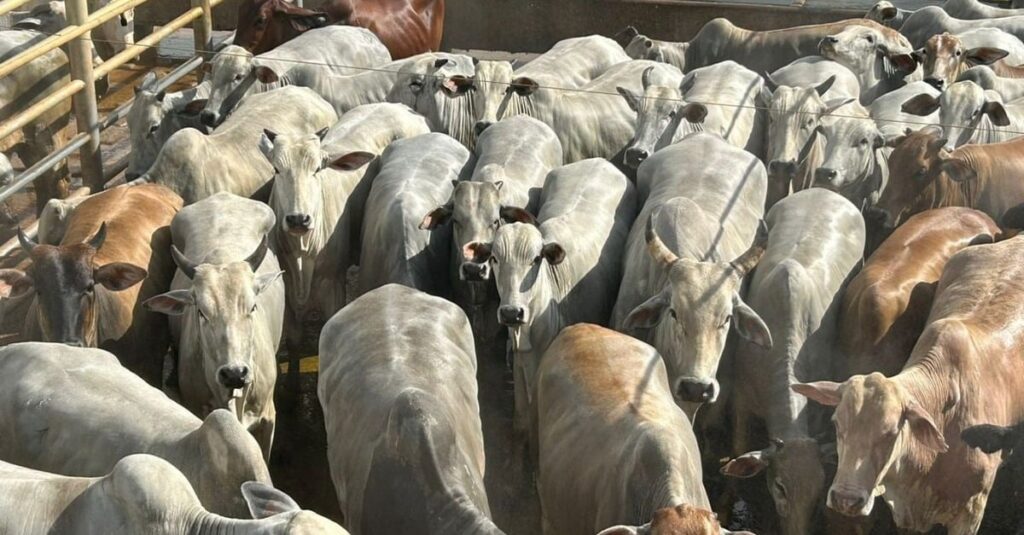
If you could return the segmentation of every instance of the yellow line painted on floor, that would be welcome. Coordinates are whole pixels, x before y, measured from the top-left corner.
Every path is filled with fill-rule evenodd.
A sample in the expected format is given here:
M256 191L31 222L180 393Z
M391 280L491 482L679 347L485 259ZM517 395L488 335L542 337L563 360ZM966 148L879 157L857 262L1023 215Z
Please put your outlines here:
M319 369L319 359L318 355L301 358L299 364L299 370L300 374L313 373L317 373ZM289 362L279 363L279 373L285 374L288 373L289 367Z

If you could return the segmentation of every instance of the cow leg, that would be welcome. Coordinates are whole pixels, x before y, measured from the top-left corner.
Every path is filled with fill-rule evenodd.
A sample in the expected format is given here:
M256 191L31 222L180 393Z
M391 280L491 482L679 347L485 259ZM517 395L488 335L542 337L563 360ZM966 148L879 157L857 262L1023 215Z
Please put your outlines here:
M275 417L273 415L261 417L259 421L250 427L250 432L257 441L262 451L263 457L265 462L269 463L271 451L276 424Z

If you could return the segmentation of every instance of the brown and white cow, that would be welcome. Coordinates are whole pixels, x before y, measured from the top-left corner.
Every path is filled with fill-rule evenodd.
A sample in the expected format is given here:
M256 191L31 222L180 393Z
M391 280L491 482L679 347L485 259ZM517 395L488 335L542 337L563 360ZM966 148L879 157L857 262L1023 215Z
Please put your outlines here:
M1019 207L1024 201L1024 181L1019 180L1024 173L1024 138L998 143L964 146L950 152L946 151L947 140L941 137L939 129L930 127L889 141L895 148L889 159L890 179L876 206L875 219L884 220L886 226L894 226L898 221L927 209L948 206L965 206L982 211L1004 226L1010 226L1018 217Z
M741 535L752 535L746 531L730 531L721 527L715 514L711 511L684 504L655 511L653 518L649 523L639 527L625 526L615 526L602 531L597 535L724 535L728 534Z
M142 301L167 289L175 269L168 253L170 241L168 224L182 206L182 199L164 186L148 184L137 186L123 186L89 197L78 206L68 221L65 235L59 245L38 244L19 231L19 241L32 262L26 272L8 271L3 273L7 283L13 285L12 297L35 288L36 296L25 326L26 339L105 349L115 354L125 366L152 384L159 384L164 354L169 342L166 320L141 308Z
M793 385L794 390L826 406L836 406L834 419L838 442L839 466L828 496L828 507L853 518L870 515L875 496L882 496L891 508L898 528L926 533L936 525L945 526L950 535L970 535L978 531L1000 459L981 454L962 441L961 431L979 423L1005 425L1024 420L1024 327L1019 320L1024 312L1024 238L1015 238L994 244L970 247L951 257L940 280L928 324L900 373L890 379L878 372L855 376L842 383L825 381Z
M945 33L930 37L923 47L914 52L915 59L922 65L924 81L940 90L957 80L963 72L974 66L981 65L989 65L1008 56L1009 51L1005 49L991 46L972 46L977 39L973 38L980 30L975 30L962 36ZM1004 36L1008 42L1020 45L1020 41L1011 35L996 29L987 29L986 33L997 32L997 36Z
M913 216L895 230L868 260L861 271L852 279L843 296L840 315L838 343L845 361L838 363L837 375L843 378L878 371L889 377L899 372L922 331L933 301L935 287L949 258L969 245L991 242L999 235L1000 229L990 217L976 210L960 207L946 207L926 211Z

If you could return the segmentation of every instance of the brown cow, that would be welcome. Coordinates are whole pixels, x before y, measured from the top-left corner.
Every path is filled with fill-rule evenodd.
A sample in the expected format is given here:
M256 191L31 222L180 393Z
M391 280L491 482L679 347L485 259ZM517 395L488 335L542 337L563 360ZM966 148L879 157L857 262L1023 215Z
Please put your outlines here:
M388 49L393 59L397 60L440 49L444 20L445 0L329 0L321 12L297 7L285 0L243 0L239 5L237 29L235 43L257 54L270 50L310 29L329 24L345 24L368 29L378 36Z
M921 64L923 69L924 81L941 91L947 85L957 80L962 73L973 66L982 65L989 65L1008 56L1008 51L992 47L978 47L967 49L960 38L947 32L942 34L930 37L922 48L914 52L914 58Z
M976 210L960 207L948 207L925 211L912 217L899 227L872 255L862 269L849 284L843 296L839 324L839 347L846 359L837 371L841 378L878 371L889 377L899 372L923 329L933 300L935 287L949 258L968 245L992 242L1001 230L989 216Z
M977 209L987 214L1003 226L1019 226L1020 206L1024 201L1024 156L1024 138L994 144L965 145L951 152L943 148L947 143L938 127L928 127L897 138L888 143L896 148L889 157L890 179L877 204L868 214L872 219L883 220L885 226L892 227L902 219L931 208L950 206L963 206Z
M655 511L651 522L643 526L638 527L626 526L615 526L602 531L597 535L721 535L725 534L744 535L751 535L748 531L735 532L726 530L721 527L715 514L708 510L695 507L686 504Z
M870 515L875 496L882 496L892 509L897 527L926 533L936 525L944 525L950 535L964 535L977 533L1000 460L971 448L960 439L962 430L980 423L1005 425L1024 420L1024 322L1024 238L1017 237L994 244L969 247L951 257L939 282L929 322L901 372L890 379L879 373L854 376L842 384L828 381L793 385L792 389L824 405L836 407L834 418L838 442L839 466L828 496L829 507L850 517Z
M25 272L8 271L1 274L13 287L12 296L23 294L34 287L36 296L25 326L25 334L28 339L107 349L116 354L124 365L151 383L159 386L163 360L169 341L166 319L157 314L143 311L141 304L145 299L168 289L175 268L168 255L170 239L168 224L182 206L181 198L165 187L156 183L136 186L121 186L90 197L81 203L69 219L64 239L56 246L35 243L19 231L21 245L29 255L31 264Z

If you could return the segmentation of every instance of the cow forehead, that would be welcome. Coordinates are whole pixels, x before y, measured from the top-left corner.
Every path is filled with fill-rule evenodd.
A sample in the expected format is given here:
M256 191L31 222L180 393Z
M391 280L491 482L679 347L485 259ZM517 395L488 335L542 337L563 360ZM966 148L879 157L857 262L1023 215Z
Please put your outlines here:
M723 301L730 298L735 287L736 278L727 265L713 262L698 262L687 259L681 259L675 263L669 272L669 279L673 288L673 294L688 301L709 304L716 300Z
M928 39L925 45L926 50L933 52L937 51L940 52L951 53L961 46L962 44L961 40L957 37L946 33L935 35Z
M816 113L824 110L825 105L815 89L811 87L801 87L779 86L772 95L771 112L778 115L799 116L805 113Z
M221 265L202 264L197 267L193 283L193 289L197 302L202 306L210 308L217 308L240 303L245 304L253 298L255 293L254 282L254 275L246 262L235 262Z
M669 110L683 105L681 92L678 88L658 85L653 85L646 88L644 92L644 98L640 105L642 110Z
M59 288L84 288L93 280L93 259L95 252L91 247L81 244L60 246L39 245L32 251L32 274L38 281L49 281L60 282ZM51 287L47 283L39 287Z
M498 228L494 240L493 255L501 261L533 261L537 256L543 245L543 238L539 229L533 225L522 223L512 223Z
M894 427L897 423L902 414L903 406L900 394L895 384L878 372L865 376L855 376L843 387L841 400L836 412L836 418L848 420L855 418L861 423L871 423L871 425L858 426L858 429L869 429L881 432L886 427Z
M223 70L241 70L251 62L254 57L252 53L245 49L236 45L230 45L217 54L212 61L212 67L215 72Z
M940 107L946 107L956 105L960 105L975 104L979 105L985 101L985 91L979 86L971 81L961 81L951 85L940 95Z
M302 134L298 135L278 135L275 139L272 155L275 162L281 164L280 169L306 169L310 166L319 166L321 159L321 144L319 138L313 134Z
M454 204L456 209L469 209L487 204L492 204L496 206L499 196L499 191L497 186L492 183L482 182L477 182L463 181L458 183L453 192Z

